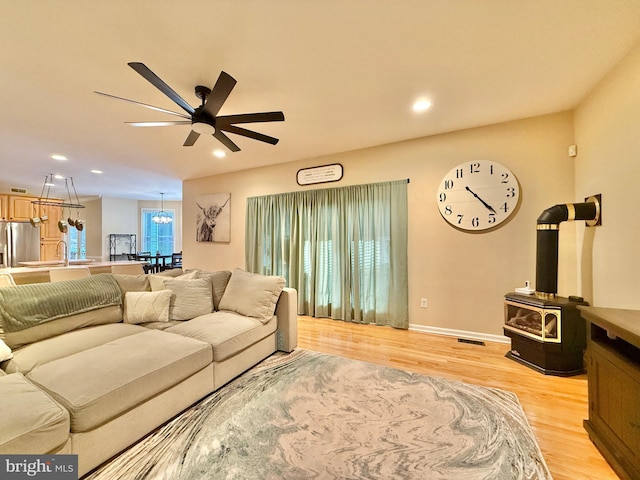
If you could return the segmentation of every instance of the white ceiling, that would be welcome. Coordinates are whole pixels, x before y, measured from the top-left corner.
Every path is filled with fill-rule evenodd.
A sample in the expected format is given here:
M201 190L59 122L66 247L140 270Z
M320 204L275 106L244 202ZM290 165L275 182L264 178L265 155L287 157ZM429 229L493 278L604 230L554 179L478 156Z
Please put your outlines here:
M314 157L573 108L640 39L640 0L84 0L0 0L0 185L24 187L39 195L45 175L51 172L73 177L79 196L98 195L137 199L157 199L163 191L167 200L181 198L181 180ZM177 111L181 109L126 65L134 60L144 63L194 107L200 104L193 91L195 84L213 86L222 69L239 81L219 114L283 110L287 121L246 126L281 139L276 146L229 134L242 150L217 160L211 153L222 145L211 136L201 137L193 147L182 147L190 126L133 128L122 122L179 119L95 94L96 90ZM412 102L423 95L433 101L432 109L418 116L410 110ZM67 155L66 163L50 159L52 152ZM100 177L89 172L93 167L105 171Z

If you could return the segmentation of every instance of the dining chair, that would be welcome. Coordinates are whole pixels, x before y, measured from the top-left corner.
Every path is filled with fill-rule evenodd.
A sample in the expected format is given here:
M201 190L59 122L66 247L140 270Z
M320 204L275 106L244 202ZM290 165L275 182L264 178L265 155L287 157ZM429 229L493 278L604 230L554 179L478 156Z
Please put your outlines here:
M146 261L146 263L142 264L143 268L143 271L145 274L153 271L154 266L151 262L148 257L152 255L150 251L144 251L142 252L137 252L135 256L135 260L142 261ZM146 256L148 258L143 258Z
M173 253L172 255L171 268L182 268L182 252L178 252L180 253Z
M11 274L7 273L1 273L0 276L0 287L16 285L14 280Z
M91 275L90 271L88 267L65 267L61 268L54 268L50 269L49 274L50 278L50 282L55 282L67 280L87 277Z
M111 266L111 273L118 274L137 275L145 273L143 264L137 263L133 264L116 264Z

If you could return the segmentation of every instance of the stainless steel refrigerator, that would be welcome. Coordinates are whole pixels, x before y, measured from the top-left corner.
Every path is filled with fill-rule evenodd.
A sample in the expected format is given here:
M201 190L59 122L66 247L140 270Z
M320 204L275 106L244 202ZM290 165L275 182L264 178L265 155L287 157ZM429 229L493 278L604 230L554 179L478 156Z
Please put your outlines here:
M33 227L29 222L12 222L0 221L0 268L19 267L19 262L34 261L40 261L40 227Z

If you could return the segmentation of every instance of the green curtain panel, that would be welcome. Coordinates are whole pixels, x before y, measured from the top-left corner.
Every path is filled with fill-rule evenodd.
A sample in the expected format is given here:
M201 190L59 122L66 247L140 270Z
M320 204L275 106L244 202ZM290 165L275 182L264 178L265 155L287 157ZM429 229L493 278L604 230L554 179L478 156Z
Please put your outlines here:
M298 289L298 314L391 326L398 328L408 328L407 222L407 180L290 193L249 198L247 202L246 229L246 268L252 272L285 276L288 286Z

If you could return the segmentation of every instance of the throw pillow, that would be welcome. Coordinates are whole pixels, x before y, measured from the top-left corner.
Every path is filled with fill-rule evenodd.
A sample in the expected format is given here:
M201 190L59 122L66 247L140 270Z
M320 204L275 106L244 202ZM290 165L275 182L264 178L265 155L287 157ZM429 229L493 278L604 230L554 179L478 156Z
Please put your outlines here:
M129 291L125 293L124 304L124 312L123 319L125 323L136 324L154 322L169 322L169 310L172 293L170 290L161 290L154 292L143 292Z
M212 289L210 279L186 279L156 276L155 278L150 278L151 287L153 291L168 289L172 291L171 301L169 309L169 320L189 320L198 316L213 312Z
M13 354L10 348L6 345L2 339L0 339L0 362L2 362L10 359L13 358Z
M187 270L187 273L195 273L195 278L209 278L212 284L212 291L214 307L214 311L219 309L219 303L224 293L232 273L226 270L213 272L197 269Z
M224 310L234 311L243 315L256 318L265 324L273 317L278 299L285 285L285 278L278 276L269 276L252 273L236 268L233 272L220 302L219 309Z

